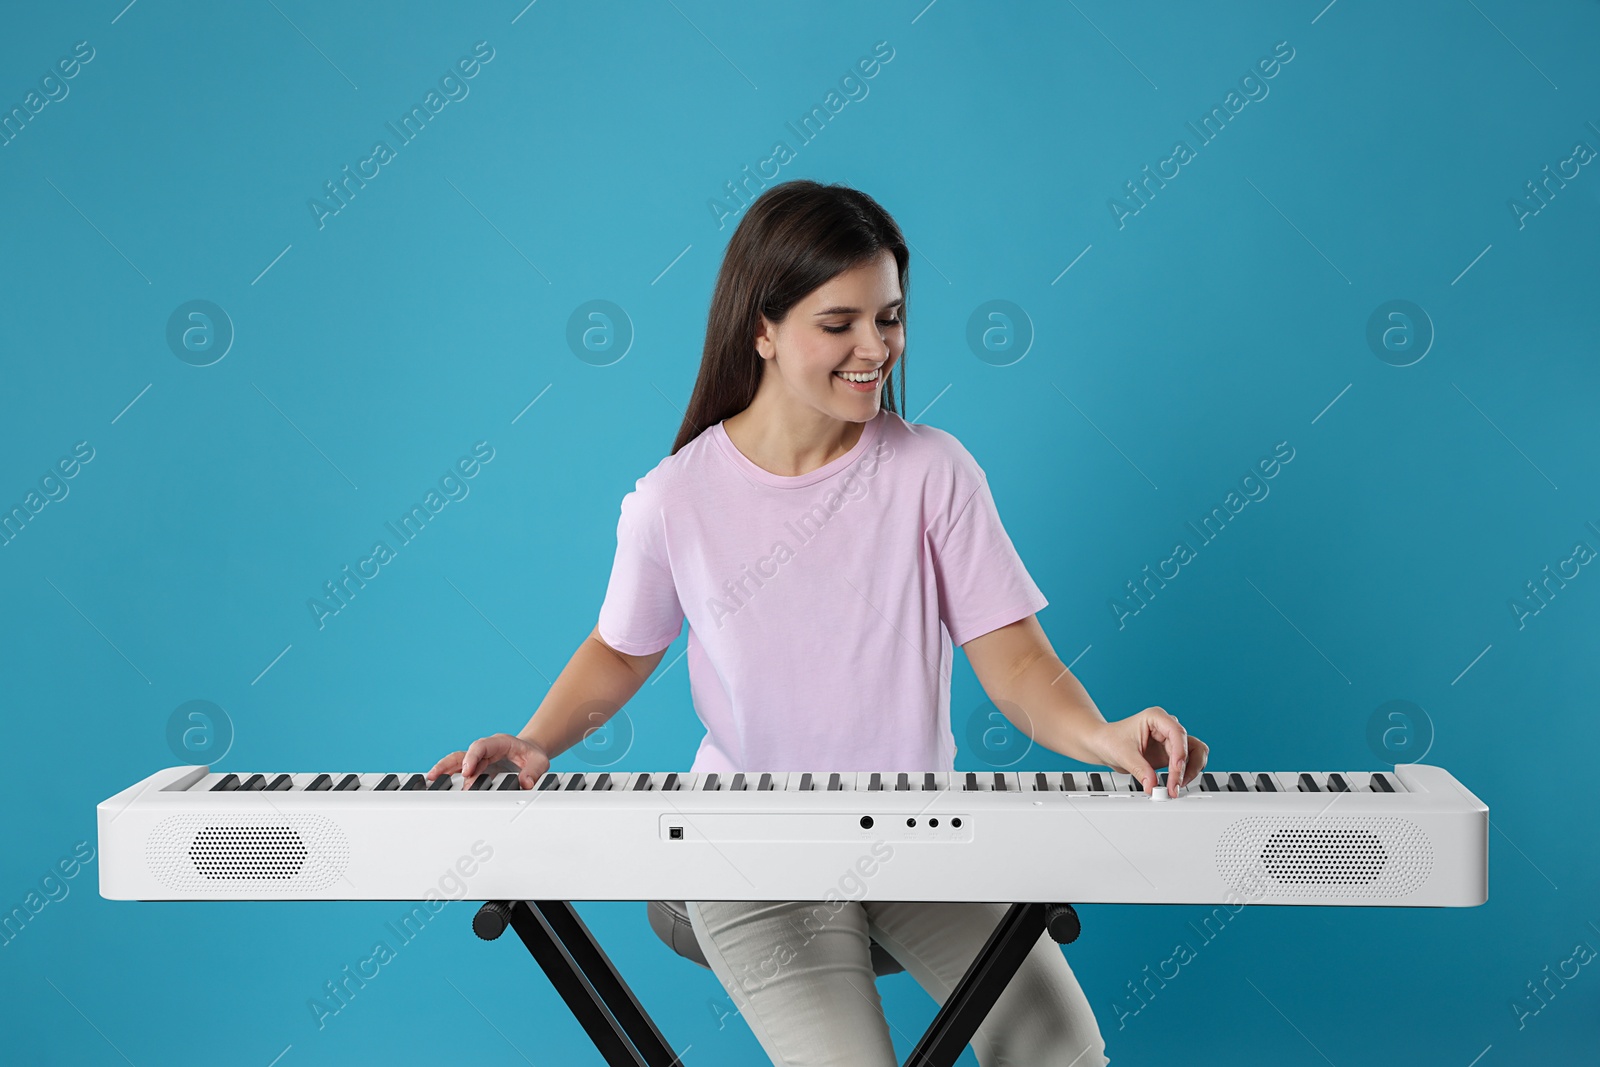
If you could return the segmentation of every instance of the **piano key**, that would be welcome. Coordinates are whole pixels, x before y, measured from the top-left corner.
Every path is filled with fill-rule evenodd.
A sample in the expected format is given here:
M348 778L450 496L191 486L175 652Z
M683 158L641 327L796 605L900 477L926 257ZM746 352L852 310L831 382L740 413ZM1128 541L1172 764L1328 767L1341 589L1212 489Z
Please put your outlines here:
M592 791L610 791L611 775L608 771L599 775L592 787Z
M976 791L980 789L977 780L977 776L975 772L966 772L963 787L964 791Z
M632 787L634 791L649 790L651 787L651 775L647 772L641 772L635 779Z
M428 786L428 791L447 791L453 788L453 775L441 774Z
M264 789L266 782L264 774L253 774L242 783L240 787L240 791L260 791Z
M1050 788L1046 772L1036 772L1034 782L1034 789L1038 791L1048 791Z
M772 774L769 772L763 772L758 782L757 791L769 791L773 790Z
M237 774L229 773L217 781L212 787L212 791L232 791L237 789L239 784L239 779Z
M292 789L293 781L291 775L284 773L280 773L269 782L265 787L266 791L287 791Z
M1383 774L1374 772L1371 776L1372 791L1377 792L1395 792L1394 788Z
M489 789L496 774L490 773L480 773L474 777L474 780L468 791L479 791Z
M382 791L390 791L399 789L399 778L397 774L393 773L389 773L377 784L376 789Z
M1077 791L1077 786L1075 776L1070 772L1061 772L1061 790L1070 792Z
M1104 780L1103 775L1099 772L1090 772L1088 775L1091 792L1103 792L1107 791L1107 784Z
M347 791L358 790L360 787L360 775L353 773L347 773L334 788L334 791Z
M1298 787L1298 791L1309 792L1317 792L1322 791L1312 775L1306 772L1300 772L1297 777Z
M910 789L909 780L909 776L907 772L898 772L895 787L895 791L904 791Z
M993 785L993 790L998 791L1005 791L1007 787L1006 777L1004 772L994 772Z
M506 773L498 787L498 791L515 790L520 790L520 777L519 773Z
M730 786L730 790L746 790L745 775L742 771L735 774Z
M1237 772L1229 772L1227 780L1227 791L1248 792L1249 788L1245 782L1241 774Z
M677 791L679 787L679 772L671 772L666 775L661 787L662 791Z
M316 776L306 788L307 791L323 791L330 790L332 785L331 775L325 773L321 773Z
M832 772L829 779L829 783L827 787L828 791L842 790L841 776L839 772Z
M566 789L570 791L586 789L585 776L582 772L575 772L570 775Z
M800 780L799 789L803 791L814 791L813 772L804 772Z
M713 791L717 791L719 787L718 775L715 771L706 776L701 786L702 790Z
M871 772L870 781L868 788L871 791L878 791L882 789L881 772Z
M402 791L424 790L428 787L428 783L424 775L420 773L415 773L410 776L402 787Z
M1265 772L1259 772L1256 776L1256 791L1261 792L1275 792L1279 791L1277 785L1272 776Z
M925 791L934 791L938 789L935 772L925 772L922 789Z
M1202 791L1213 792L1218 791L1218 786L1216 781L1212 772L1203 772L1201 779L1201 787Z
M1328 775L1328 787L1329 791L1338 792L1343 792L1352 791L1341 774L1335 772Z
M554 790L559 788L559 774L555 772L547 772L541 780L537 788L538 791Z
M1168 771L1164 770L1157 772L1158 784L1163 787L1167 785L1168 781Z

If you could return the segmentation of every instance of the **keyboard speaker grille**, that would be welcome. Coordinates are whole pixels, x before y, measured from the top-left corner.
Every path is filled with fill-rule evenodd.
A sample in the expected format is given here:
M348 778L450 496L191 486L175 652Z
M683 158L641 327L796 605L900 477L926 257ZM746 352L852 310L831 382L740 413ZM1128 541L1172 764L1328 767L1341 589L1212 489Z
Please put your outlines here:
M1299 898L1392 899L1414 892L1426 883L1435 864L1431 842L1424 831L1409 819L1387 816L1313 817L1261 817L1243 818L1226 829L1217 841L1216 860L1222 880L1249 900L1263 896Z
M146 843L146 857L150 872L163 886L181 891L278 889L287 892L327 889L343 875L349 863L349 842L340 827L325 816L309 815L228 816L178 815L165 819L152 829Z

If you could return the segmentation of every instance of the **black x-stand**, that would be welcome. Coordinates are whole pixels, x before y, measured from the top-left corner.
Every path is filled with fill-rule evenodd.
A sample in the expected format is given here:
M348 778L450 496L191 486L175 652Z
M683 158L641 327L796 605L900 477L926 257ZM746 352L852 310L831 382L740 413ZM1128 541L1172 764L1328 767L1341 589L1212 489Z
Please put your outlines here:
M611 1067L676 1067L680 1061L568 901L491 901L482 905L473 919L473 931L485 941L498 938L511 925ZM988 939L905 1062L905 1067L952 1067L1044 929L1060 944L1072 943L1081 931L1078 916L1070 904L1013 903Z

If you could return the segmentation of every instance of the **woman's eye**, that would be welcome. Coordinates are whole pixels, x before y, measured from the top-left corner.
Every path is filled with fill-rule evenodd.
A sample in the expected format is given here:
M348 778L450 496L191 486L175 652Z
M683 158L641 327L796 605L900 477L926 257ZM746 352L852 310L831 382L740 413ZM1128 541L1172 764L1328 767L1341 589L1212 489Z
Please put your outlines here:
M845 332L850 328L848 325L830 326L824 325L822 328L827 332L837 334ZM878 324L885 327L893 327L901 324L901 320L897 319L877 320Z

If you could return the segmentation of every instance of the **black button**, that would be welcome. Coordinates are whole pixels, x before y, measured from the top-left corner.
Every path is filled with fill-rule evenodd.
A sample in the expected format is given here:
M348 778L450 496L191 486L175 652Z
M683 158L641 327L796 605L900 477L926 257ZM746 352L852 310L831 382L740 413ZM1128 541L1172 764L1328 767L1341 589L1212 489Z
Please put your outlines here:
M307 791L323 791L330 790L332 785L331 775L324 773L316 776L306 788Z
M360 786L360 779L358 775L353 773L347 773L334 788L334 791L345 791L358 790Z
M213 786L211 791L232 791L237 789L239 785L239 779L237 774L229 773L219 780Z
M390 791L399 789L399 779L397 774L389 773L383 777L375 788L380 791Z

